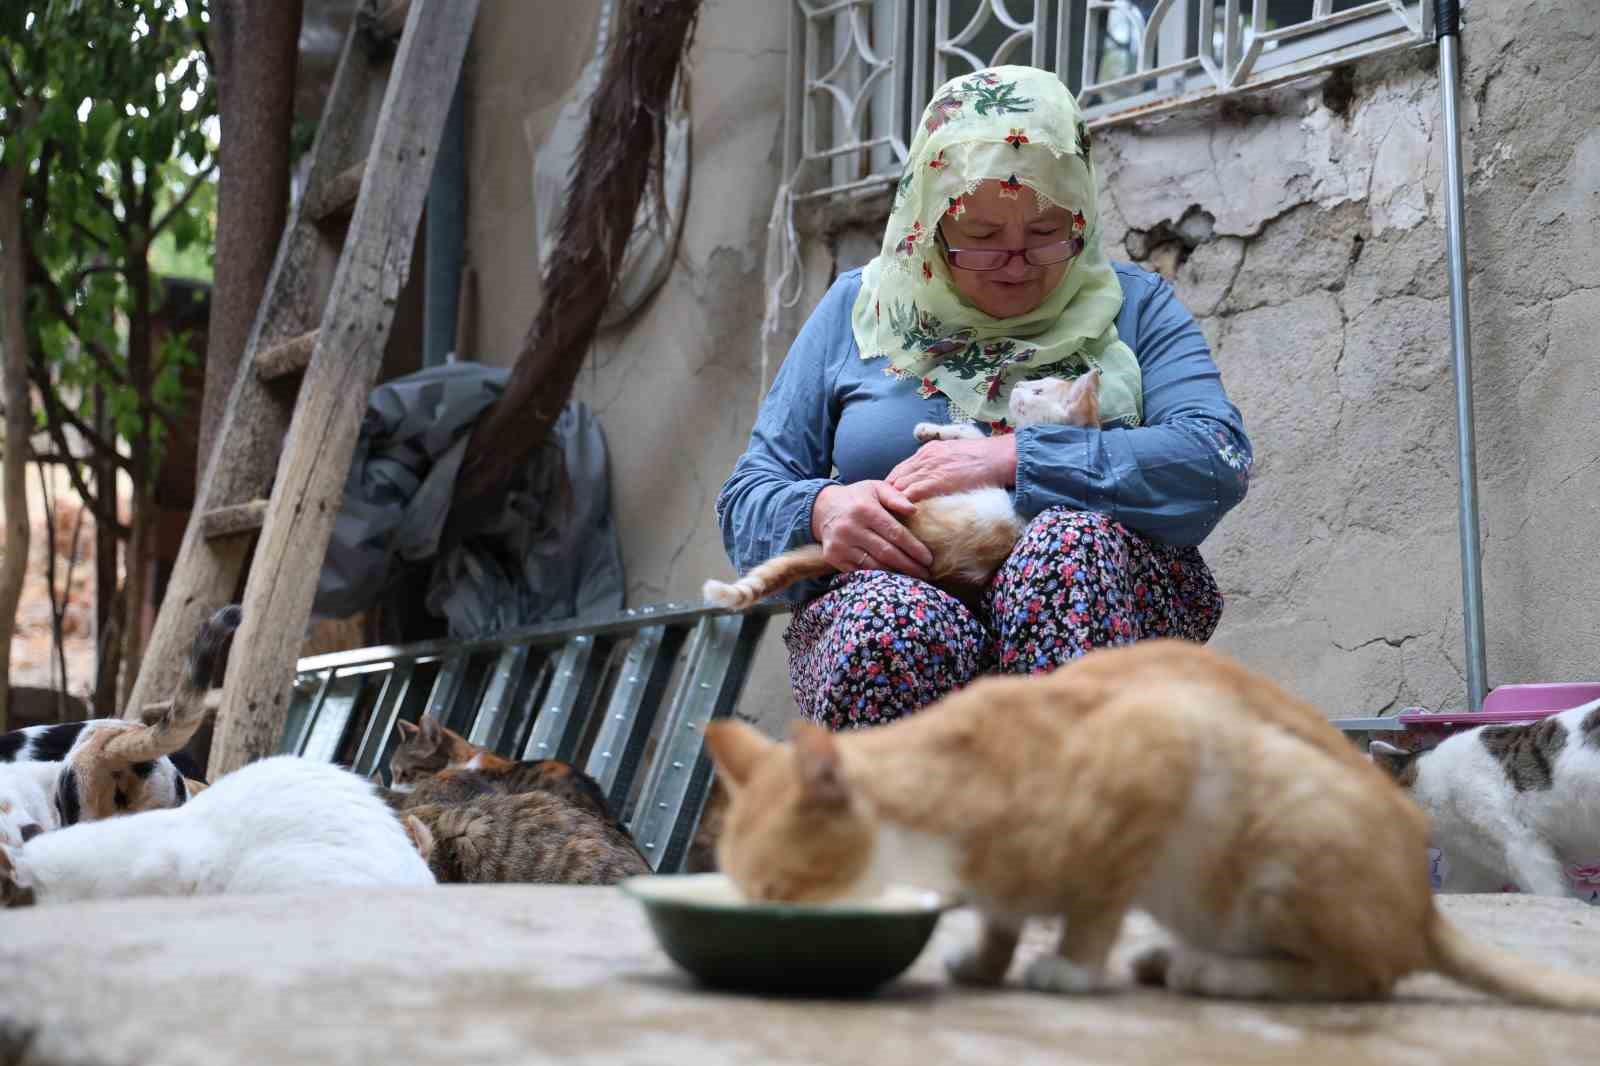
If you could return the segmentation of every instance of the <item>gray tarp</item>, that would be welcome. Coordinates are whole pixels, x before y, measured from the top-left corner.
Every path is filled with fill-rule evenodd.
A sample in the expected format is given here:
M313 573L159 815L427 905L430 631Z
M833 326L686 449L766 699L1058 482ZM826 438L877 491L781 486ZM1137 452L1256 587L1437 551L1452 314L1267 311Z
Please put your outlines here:
M610 519L606 444L599 422L584 404L568 403L551 434L564 456L572 492L564 501L550 451L532 457L496 513L472 538L434 560L426 594L429 611L448 620L451 637L476 637L516 626L622 608L624 583L618 539ZM313 605L315 615L345 616L374 605L402 564L428 561L436 553L469 433L478 415L502 393L510 371L457 361L408 375L380 386L371 394Z

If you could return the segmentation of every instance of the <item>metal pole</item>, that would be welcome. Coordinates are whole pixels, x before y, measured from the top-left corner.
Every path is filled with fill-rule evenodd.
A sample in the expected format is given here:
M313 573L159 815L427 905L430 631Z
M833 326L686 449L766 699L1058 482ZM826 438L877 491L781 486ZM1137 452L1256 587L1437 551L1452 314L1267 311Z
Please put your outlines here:
M1468 293L1465 257L1464 187L1458 106L1459 84L1459 0L1434 0L1445 133L1447 242L1450 294L1452 359L1457 403L1459 486L1459 523L1467 683L1470 711L1481 711L1487 690L1479 526L1472 391Z
M441 366L455 346L460 305L460 290L464 256L466 195L465 190L464 87L465 73L456 83L439 146L427 198L424 225L424 366ZM455 352L458 358L475 359L479 354L474 352Z

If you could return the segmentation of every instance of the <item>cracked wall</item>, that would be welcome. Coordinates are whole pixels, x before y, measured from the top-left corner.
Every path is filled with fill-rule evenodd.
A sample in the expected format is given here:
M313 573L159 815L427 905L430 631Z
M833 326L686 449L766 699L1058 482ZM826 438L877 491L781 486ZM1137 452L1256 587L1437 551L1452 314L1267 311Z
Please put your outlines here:
M1229 599L1216 644L1303 691L1332 714L1373 714L1406 706L1460 707L1464 697L1455 399L1451 369L1444 223L1442 122L1434 50L1372 60L1337 76L1156 123L1106 132L1107 241L1170 275L1211 339L1230 391L1245 414L1258 455L1250 494L1204 547ZM1600 678L1600 573L1594 532L1600 525L1600 368L1593 339L1600 334L1600 132L1599 15L1586 3L1473 4L1464 32L1463 143L1469 178L1467 231L1489 683ZM1209 220L1203 240L1179 240L1184 217Z
M1281 89L1098 133L1108 250L1169 274L1205 329L1259 452L1250 495L1204 546L1229 601L1216 644L1313 698L1331 714L1371 714L1405 705L1460 706L1463 696L1454 409L1444 254L1441 124L1433 48L1378 58ZM1600 20L1587 0L1512 0L1469 6L1464 41L1463 141L1471 180L1467 218L1490 683L1600 678L1600 583L1595 531L1600 529L1600 254ZM767 215L779 176L786 37L784 0L708 2L691 55L692 167L688 215L673 274L638 316L600 337L578 392L603 415L632 604L692 599L705 576L727 571L710 505L745 441L760 390L758 331ZM525 117L544 130L593 45L594 0L552 6L485 0L468 62L469 258L479 275L478 332L486 360L509 362L538 302ZM833 276L875 252L878 233L821 220L803 243L808 308ZM777 620L765 642L745 704L774 726L790 712Z

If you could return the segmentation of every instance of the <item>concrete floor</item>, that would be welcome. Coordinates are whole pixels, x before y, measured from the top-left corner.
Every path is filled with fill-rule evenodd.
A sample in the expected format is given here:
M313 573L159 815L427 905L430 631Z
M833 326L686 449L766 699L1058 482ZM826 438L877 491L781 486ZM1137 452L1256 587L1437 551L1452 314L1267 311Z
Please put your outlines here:
M1600 1019L1499 1006L1431 976L1408 982L1396 1003L1358 1007L1277 1007L1189 1000L1147 990L1085 999L1055 999L1020 990L977 992L947 986L938 961L943 949L973 930L970 912L946 915L933 944L907 975L870 1002L774 1000L699 991L660 953L636 904L611 889L504 886L325 896L133 901L0 912L0 1066L219 1066L234 1063L673 1063L716 1064L914 1063L1201 1064L1307 1064L1600 1063ZM1445 897L1444 908L1477 934L1562 967L1600 974L1600 911L1575 902L1510 896ZM1134 920L1117 952L1121 959L1152 933L1148 922ZM1023 954L1046 947L1046 930L1037 930Z

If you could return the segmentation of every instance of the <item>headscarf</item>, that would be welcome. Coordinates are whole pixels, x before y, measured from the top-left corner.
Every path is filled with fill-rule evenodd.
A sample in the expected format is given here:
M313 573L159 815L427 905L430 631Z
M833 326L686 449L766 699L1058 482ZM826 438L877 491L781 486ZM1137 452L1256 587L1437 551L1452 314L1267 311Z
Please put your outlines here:
M1054 376L1073 378L1096 366L1102 370L1099 398L1103 421L1137 426L1142 418L1141 375L1134 353L1119 339L1114 322L1123 302L1120 282L1101 248L1095 172L1087 127L1070 92L1055 75L1032 67L1000 66L954 79L937 89L910 148L879 254L864 268L862 285L852 312L852 326L863 359L888 358L887 374L918 380L924 397L942 393L950 399L952 417L1004 428L1011 386L1018 381ZM989 178L1002 182L1001 196L1033 195L1071 212L1071 235L1086 242L1056 287L1035 310L1012 318L995 318L974 307L954 287L934 231L946 214L959 217L968 194Z

